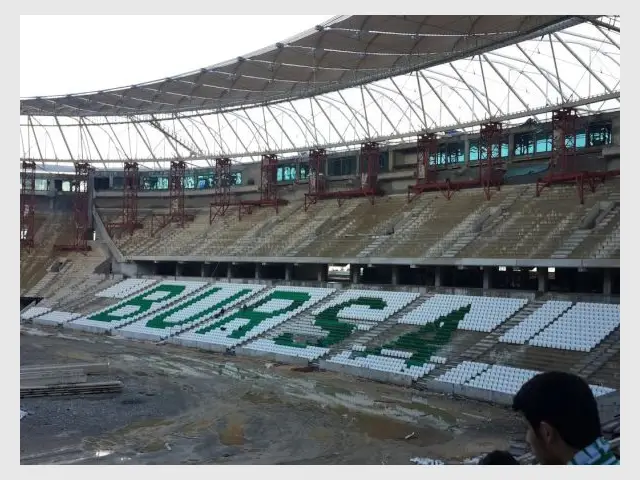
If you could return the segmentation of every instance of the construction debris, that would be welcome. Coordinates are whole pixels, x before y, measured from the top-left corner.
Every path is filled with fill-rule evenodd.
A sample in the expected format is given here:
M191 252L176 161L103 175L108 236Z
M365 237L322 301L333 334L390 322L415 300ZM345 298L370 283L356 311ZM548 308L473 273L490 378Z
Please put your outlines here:
M22 367L20 374L21 387L20 392L21 398L32 397L115 393L123 390L123 382L106 379L98 379L88 382L89 376L100 376L109 372L109 363L103 363L99 364L78 364Z

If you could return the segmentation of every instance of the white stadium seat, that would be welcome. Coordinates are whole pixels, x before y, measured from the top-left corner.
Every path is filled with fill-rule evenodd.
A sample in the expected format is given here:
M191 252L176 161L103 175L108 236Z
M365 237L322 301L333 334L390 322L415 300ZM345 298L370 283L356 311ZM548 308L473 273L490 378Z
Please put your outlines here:
M530 339L560 316L564 312L572 306L572 302L566 301L548 301L517 325L508 331L499 338L499 342L519 344L524 344Z
M436 378L437 381L442 382L473 387L483 390L487 390L511 395L515 395L521 386L540 372L532 370L500 365L492 365L484 363L466 361ZM596 397L615 391L614 389L594 385L590 385L592 391Z
M315 360L328 353L331 349L312 345L299 346L289 345L280 345L274 340L283 333L288 333L294 336L319 339L326 337L329 332L324 330L315 324L317 319L330 308L350 302L355 304L343 307L337 314L338 318L355 326L356 331L369 331L375 324L385 321L419 297L418 293L392 292L369 290L349 290L341 293L320 307L313 310L310 315L302 315L278 328L265 339L260 339L246 345L244 349L273 354ZM384 308L378 309L354 303L365 299L380 300L384 302Z
M139 279L133 278L124 280L104 290L95 294L95 296L109 298L123 299L128 297L137 292L147 288L157 282L153 279Z
M323 299L334 291L334 289L297 287L277 287L262 294L247 305L248 309L246 313L236 309L217 319L211 320L200 325L198 329L192 330L173 337L170 341L187 346L192 346L205 349L224 350L241 344L247 341L252 340L280 324L294 317ZM236 333L253 321L258 321L251 329L240 335ZM289 298L277 298L284 295Z
M580 302L575 305L549 326L534 336L527 344L531 345L550 348L588 352L592 350L620 325L620 312L619 305L615 304L585 303Z
M192 328L201 323L211 318L223 308L227 310L244 301L266 287L262 285L248 284L216 283L209 286L186 298L169 308L156 311L151 315L117 330L122 336L143 340L160 340Z
M458 324L458 329L482 332L490 332L509 318L526 305L527 300L518 298L487 297L437 294L427 300L421 305L400 319L398 323L417 325L425 325L464 307L470 307L470 310Z
M69 328L97 332L111 331L140 319L196 292L208 284L205 282L164 280L136 295L120 302L113 306L108 307L81 318L71 321L66 324Z

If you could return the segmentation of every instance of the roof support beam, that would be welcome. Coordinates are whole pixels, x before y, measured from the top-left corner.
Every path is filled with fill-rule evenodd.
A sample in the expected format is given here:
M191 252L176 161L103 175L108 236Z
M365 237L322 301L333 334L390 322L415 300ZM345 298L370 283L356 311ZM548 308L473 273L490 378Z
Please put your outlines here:
M351 111L356 121L360 126L362 129L365 136L368 136L368 127L365 127L362 123L359 118L362 114L351 107L342 94L342 93L339 89L337 92L341 99L344 105L346 105L349 110Z
M245 150L246 153L248 154L249 151L239 135L237 133L223 113L220 114L236 137L239 142Z
M165 130L153 114L152 119L150 123L153 127L160 131L167 139L175 141L176 143L184 148L191 153L195 155L199 153L195 151L189 146L180 140L175 133L175 131L172 133ZM177 148L172 144L173 147L177 155L178 153Z
M129 161L131 161L131 159L124 149L122 144L119 139L118 135L115 132L112 125L108 124L112 133L115 138L116 142L125 158ZM112 143L113 142L113 138L111 138ZM113 145L116 145L115 141Z
M536 62L534 62L530 56L520 45L516 45L517 47L529 62L530 65L534 66L534 67L560 95L561 99L564 99L561 86L561 80L556 74L557 82L552 81L551 75L544 70L539 67ZM555 63L555 54L554 56L554 65Z
M565 95L563 94L562 87L561 77L560 76L556 57L553 39L550 34L549 36L549 41L552 54L552 56L554 64L558 86L558 90L562 101L565 101L566 99Z
M456 123L459 124L461 123L457 117L450 108L446 102L444 102L442 98L438 93L431 83L422 72L419 72L422 77L434 93L440 102L445 108L449 113Z
M49 132L45 127L45 134L48 139L49 139L54 155L55 160L58 161L57 150L56 152L55 144L49 133ZM35 120L41 128L42 127L43 127L39 120L35 119ZM45 148L45 156L46 154L46 142L44 146ZM71 163L75 163L72 157L71 162Z
M84 127L87 132L88 136L92 143L97 153L100 160L102 161L104 160L100 151L98 148L93 136L91 132L86 123L85 119L82 117L80 117L80 121L82 126L84 126Z
M197 153L195 154L203 154L202 150L194 139L193 137L184 124L182 120L179 116L175 116L175 117L183 128L183 130L189 138L193 146L197 149Z
M41 160L44 161L44 157L43 157L39 142L38 141L37 135L33 125L32 119L31 115L27 117L28 124L33 132L34 138L38 152L39 155Z
M312 97L328 121L331 126L336 132L338 136L342 142L345 142L345 140L340 132L335 126L334 124L321 105L316 98L317 97Z
M157 161L157 159L151 147L146 138L142 133L139 128L137 124L133 123L135 124L133 124L139 136L141 137L144 144L147 148L152 158ZM179 157L178 153L177 156Z
M404 95L399 87L395 81L393 77L390 79L393 85L397 91L407 103L409 107L416 116L422 123L424 129L426 130L427 128L426 120L424 117L424 115L420 115L418 111L414 108L413 103Z
M501 80L516 97L524 107L529 111L530 107L510 84L507 80L497 68L488 58L486 55L482 55L483 58L496 73Z
M201 117L189 117L188 119L193 126L197 131L202 139L207 152L209 153L212 151L210 148L206 138L202 132L202 131L198 126L198 122L203 123L203 121ZM214 143L215 141L215 136L214 138Z
M578 107L619 99L621 93L616 91L609 94L603 94L560 103L546 105L538 108L534 108L527 112L516 112L494 117L493 121L506 122L522 119L551 112L559 108ZM284 149L277 152L282 154L291 153L298 153L301 149L311 147L330 149L338 149L361 144L363 139L359 138L345 142L324 143L317 145L309 145L292 149ZM444 132L450 130L468 129L480 126L487 120L476 120L457 124L433 126L430 130L434 132ZM375 137L370 141L381 142L400 140L410 142L418 131L412 130L396 135L390 135ZM231 158L255 157L262 155L265 151L257 151L253 152L246 152L230 153L224 156ZM43 161L57 161L61 163L74 163L70 160L59 160L56 156L56 160L48 159ZM105 163L123 163L122 159L105 160ZM203 160L208 157L204 156L186 159L190 161ZM142 159L137 162L149 162L149 160ZM19 160L33 160L35 159L23 158ZM170 161L175 159L166 159Z
M66 148L68 152L71 159L72 160L74 160L74 157L71 151L65 135L60 124L57 116L54 117L54 118L64 142Z
M269 113L285 136L292 147L293 147L297 146L295 144L289 136L287 132L283 127L281 123L279 122L277 118L273 112L269 107L270 106L266 106L266 108ZM266 126L266 121L265 123L265 128Z
M612 91L608 85L583 61L581 57L574 52L562 39L560 36L555 33L553 35L565 48L577 60L604 88L607 93L612 93Z
M478 57L484 88L485 92L485 96L488 100L489 98L488 91L486 81L486 79L482 62L482 57ZM493 116L490 109L490 106L489 102L487 102L487 106L489 109L488 111L490 119Z
M426 112L422 90L421 84L418 72L416 70L416 78L421 106L423 118L423 123L425 126L425 130L427 127L426 116ZM436 122L434 122L435 126Z
M471 87L458 70L453 64L449 65L459 78L462 82L482 106L491 118L491 112L489 103L490 101L488 97L486 97L486 105L483 101L478 94L475 88ZM503 113L496 104L496 107L501 115Z
M369 95L384 117L391 126L393 131L397 134L399 133L397 129L395 124L390 120L384 109L383 109L375 98L370 91L366 86L363 86L364 89Z
M318 141L317 134L317 130L315 127L315 120L313 124L314 128L312 131L311 129L307 123L306 119L300 115L296 108L294 104L290 101L289 103L295 113L302 122L305 127L309 132L311 136L313 139L313 143L314 145L318 145L321 143ZM323 140L325 144L326 140L323 136Z
M608 30L615 31L615 32L620 33L620 28L602 21L598 19L588 18L590 17L577 16L591 23L595 26L598 27L602 27Z
M598 25L595 25L595 26L606 39L613 45L617 48L620 49L620 44L613 40L609 34Z
M368 119L368 117L365 99L364 98L364 94L363 87L361 84L360 88L362 101L363 110L367 127L366 132L366 138L368 139L371 137L369 127L370 123Z

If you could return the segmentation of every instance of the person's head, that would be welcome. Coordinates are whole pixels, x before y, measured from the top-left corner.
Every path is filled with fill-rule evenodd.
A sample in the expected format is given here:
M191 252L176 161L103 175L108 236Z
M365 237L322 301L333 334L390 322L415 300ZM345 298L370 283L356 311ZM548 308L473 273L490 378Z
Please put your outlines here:
M589 445L602 435L597 404L589 385L581 378L572 374L560 372L548 372L537 375L523 385L514 398L513 409L523 415L528 424L526 440L540 464L566 464L572 459L575 453Z
M519 465L518 461L507 451L496 450L489 453L482 458L479 462L480 465Z

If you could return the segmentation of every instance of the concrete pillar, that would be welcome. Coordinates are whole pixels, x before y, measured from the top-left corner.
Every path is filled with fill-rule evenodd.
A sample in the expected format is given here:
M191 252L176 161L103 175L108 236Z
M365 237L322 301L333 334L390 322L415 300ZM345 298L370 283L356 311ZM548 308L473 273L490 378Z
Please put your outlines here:
M318 268L317 281L322 283L327 282L328 278L328 265L318 265Z
M508 149L509 147L508 156L508 160L512 159L514 155L515 138L515 134L514 133L510 133L508 137Z
M157 261L154 261L151 267L151 271L152 275L158 275L159 265Z
M388 149L388 171L391 172L393 171L394 167L395 155L395 151L390 149L389 151Z
M604 295L608 295L608 296L612 294L612 288L611 269L605 267L604 271L603 292Z
M486 265L483 269L483 289L486 290L492 288L492 284L491 280L492 268L490 267L486 267Z
M360 282L360 267L357 265L352 265L354 264L350 265L350 279L352 284L359 284Z
M437 287L441 287L441 268L440 266L436 266L435 269L435 273L434 286Z
M253 277L257 280L261 280L262 265L258 263L256 263L255 266L255 277Z
M468 166L470 161L470 142L468 136L466 136L464 142L464 151L465 165Z
M538 267L537 269L538 287L538 291L542 293L547 292L548 288L548 268L544 267Z
M209 263L203 263L201 267L201 277L206 278L206 277L210 277L212 274L212 265Z
M398 285L399 281L399 268L396 264L391 267L391 281L392 285Z
M293 276L293 265L289 264L287 265L285 265L285 281L291 281Z
M177 262L176 265L175 273L176 277L179 277L183 275L184 268L184 264L181 262Z
M230 262L228 265L227 271L227 275L226 276L228 280L232 279L232 272L233 266Z

